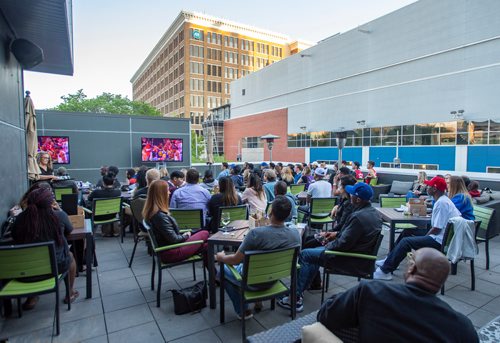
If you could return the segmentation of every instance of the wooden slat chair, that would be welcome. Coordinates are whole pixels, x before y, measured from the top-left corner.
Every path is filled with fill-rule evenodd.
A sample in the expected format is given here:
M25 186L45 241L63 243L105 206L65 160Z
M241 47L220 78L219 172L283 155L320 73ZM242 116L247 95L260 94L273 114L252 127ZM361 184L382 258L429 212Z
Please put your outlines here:
M379 198L379 203L381 208L398 208L402 205L406 205L406 198L404 197L400 197L382 196L382 194ZM418 227L414 225L409 223L399 223L395 225L396 230L412 229L416 229ZM389 223L384 222L384 226L390 227Z
M443 236L442 244L441 248L441 252L445 255L447 254L448 248L453 238L454 234L454 226L452 223L448 223ZM474 263L474 259L470 259L471 287L471 291L475 291L475 276ZM476 238L481 223L480 221L475 221L475 236ZM456 274L456 265L452 264L451 269L451 274ZM444 295L445 291L445 284L443 283L441 290L441 294Z
M21 317L21 297L27 297L50 293L55 293L55 311L56 335L60 334L59 301L59 281L64 280L66 287L66 297L70 299L69 290L69 277L67 272L62 273L58 273L55 252L54 242L45 242L29 244L4 246L0 246L0 280L4 281L3 285L0 290L0 299L17 299L18 311L19 317ZM25 280L25 278L42 277L48 278L32 282ZM68 300L68 310L71 310L71 302Z
M199 254L194 255L182 261L169 263L165 263L161 262L160 254L162 251L166 251L180 247L205 243L201 240L186 242L164 246L159 246L153 231L146 221L143 219L143 225L149 235L153 252L153 259L151 277L151 290L154 290L155 273L156 265L158 265L157 297L157 307L160 307L160 302L162 279L162 271L165 269L171 268L179 265L192 264L193 275L193 279L196 280L195 263L198 262L203 262L203 257ZM203 267L203 275L206 283L206 271Z
M246 205L240 205L236 206L222 206L219 208L218 219L219 223L219 227L222 227L223 225L221 222L222 217L222 213L229 213L230 215L230 219L231 221L240 220L248 220L249 216L248 206Z
M199 229L203 228L203 209L170 209L170 214L176 221L181 233L191 231L194 229Z
M289 190L291 194L296 195L304 191L305 189L305 184L292 184L289 186Z
M322 228L326 223L327 227L329 223L333 223L335 221L330 216L331 211L337 203L338 197L329 197L327 198L311 198L310 205L310 212L308 215L308 225L310 229L313 224L317 225L321 225Z
M237 270L231 265L227 265L236 281L230 279L226 279L224 273L224 263L220 263L220 322L224 324L225 318L225 298L224 291L225 283L228 282L239 289L241 306L240 312L244 317L244 308L245 304L252 303L259 301L271 300L271 309L274 310L276 298L289 293L292 302L291 311L292 320L296 317L296 292L297 262L300 246L295 247L266 251L246 251L243 263L243 273L239 274ZM274 281L274 285L268 289L259 291L248 290L250 286L261 284ZM246 342L245 320L242 320L242 341ZM291 278L290 288L281 280L286 278Z
M485 243L486 265L486 269L488 270L490 265L489 244L489 240L498 235L495 231L494 222L495 210L491 208L479 206L474 205L474 213L476 221L481 221L479 229L476 235L476 243Z
M325 292L328 292L329 284L329 274L343 275L357 277L359 282L360 278L372 279L375 268L375 264L380 246L384 236L380 233L374 237L373 242L372 250L370 254L366 254L329 250L325 250L324 254L326 259L329 257L335 257L329 265L327 259L325 266L323 269L323 278L321 302L323 304ZM348 263L352 263L354 261L356 264L356 268L352 267L345 267Z
M53 188L55 197L55 199L57 202L61 202L62 200L62 195L69 194L73 194L73 189L70 187L63 187L59 188L55 187L57 188Z

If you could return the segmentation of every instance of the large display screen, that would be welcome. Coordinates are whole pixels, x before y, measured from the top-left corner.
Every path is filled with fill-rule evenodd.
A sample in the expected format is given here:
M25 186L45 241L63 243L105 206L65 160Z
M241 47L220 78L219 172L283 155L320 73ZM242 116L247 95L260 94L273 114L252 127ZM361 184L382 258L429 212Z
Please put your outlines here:
M38 136L38 151L44 151L50 154L53 163L62 164L70 164L69 143L69 137L65 136Z
M167 138L152 138L142 137L141 140L142 158L142 162L176 161L180 162L183 161L183 148L182 150L183 143L183 139Z

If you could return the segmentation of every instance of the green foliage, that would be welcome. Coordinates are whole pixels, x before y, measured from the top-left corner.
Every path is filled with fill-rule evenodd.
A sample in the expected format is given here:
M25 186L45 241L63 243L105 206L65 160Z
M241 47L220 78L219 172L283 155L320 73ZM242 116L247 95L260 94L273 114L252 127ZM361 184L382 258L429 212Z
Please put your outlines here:
M200 135L200 136L196 135L195 131L193 129L191 132L191 163L203 163L207 162L206 148L205 141L204 137ZM214 163L221 163L225 161L224 156L214 155ZM196 150L196 143L198 146L198 150Z
M157 109L146 103L137 101L133 101L124 96L105 92L98 96L90 99L84 93L82 88L74 94L70 94L60 97L64 101L52 110L67 112L78 112L103 113L137 115L152 116L161 116L161 113Z

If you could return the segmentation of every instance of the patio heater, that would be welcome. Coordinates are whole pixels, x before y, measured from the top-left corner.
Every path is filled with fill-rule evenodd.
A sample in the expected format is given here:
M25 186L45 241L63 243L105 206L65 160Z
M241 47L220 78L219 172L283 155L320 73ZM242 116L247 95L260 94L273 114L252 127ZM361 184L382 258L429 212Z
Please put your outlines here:
M342 159L342 150L345 146L346 142L347 132L343 131L336 133L336 141L338 149L338 163L340 166Z
M277 139L281 138L280 137L272 134L268 134L260 137L261 140L265 140L267 142L267 146L269 150L270 156L270 162L272 162L272 149L274 144L274 140Z
M401 166L401 161L399 157L399 130L397 131L396 144L396 155L394 159L393 160L394 168L400 168Z

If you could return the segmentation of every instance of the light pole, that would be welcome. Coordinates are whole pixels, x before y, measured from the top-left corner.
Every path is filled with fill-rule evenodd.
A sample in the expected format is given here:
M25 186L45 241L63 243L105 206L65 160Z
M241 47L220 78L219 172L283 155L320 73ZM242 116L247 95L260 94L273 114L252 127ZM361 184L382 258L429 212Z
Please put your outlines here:
M274 144L274 140L277 139L281 138L280 137L275 135L269 134L265 135L260 137L261 140L266 140L268 149L269 149L270 155L270 162L272 162L272 149Z

